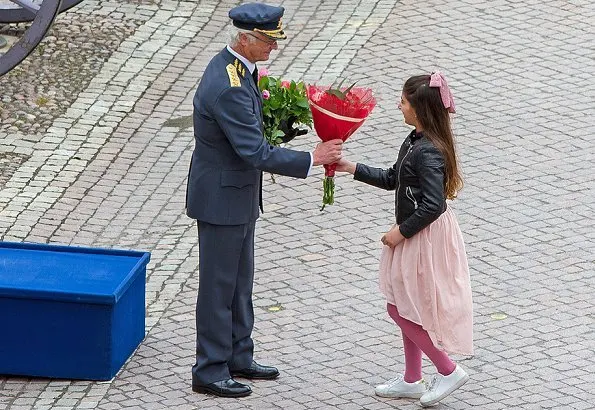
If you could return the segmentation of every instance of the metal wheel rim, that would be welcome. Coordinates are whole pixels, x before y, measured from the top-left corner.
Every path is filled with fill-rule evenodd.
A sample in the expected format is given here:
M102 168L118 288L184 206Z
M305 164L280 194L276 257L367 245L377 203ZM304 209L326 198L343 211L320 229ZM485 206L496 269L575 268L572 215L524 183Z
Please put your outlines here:
M0 8L0 23L17 23L33 21L35 16L29 11L23 8ZM60 12L63 12L75 6L84 0L63 0L60 8Z
M42 40L49 29L60 10L62 0L44 0L31 25L27 30L22 38L11 47L4 55L0 57L0 76L2 76L12 69L26 58Z

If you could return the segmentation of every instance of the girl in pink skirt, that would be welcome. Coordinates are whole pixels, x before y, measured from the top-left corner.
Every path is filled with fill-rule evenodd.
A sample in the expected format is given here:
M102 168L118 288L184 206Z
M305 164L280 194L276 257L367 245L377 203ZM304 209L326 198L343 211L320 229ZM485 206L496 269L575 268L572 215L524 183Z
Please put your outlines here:
M469 377L461 367L450 359L447 353L469 355L473 354L472 331L472 300L467 260L462 235L454 213L447 205L446 200L455 198L463 184L457 161L449 113L455 113L454 100L445 78L440 72L408 78L404 86L399 107L406 123L414 127L401 146L396 163L389 169L375 168L341 159L336 170L353 174L355 179L386 190L395 190L395 206L396 224L382 236L383 247L380 263L380 289L387 299L387 309L390 316L401 329L404 347L405 365L404 373L375 388L376 395L393 398L419 398L422 406L434 405L465 383ZM422 377L422 351L432 361L438 372L428 387Z

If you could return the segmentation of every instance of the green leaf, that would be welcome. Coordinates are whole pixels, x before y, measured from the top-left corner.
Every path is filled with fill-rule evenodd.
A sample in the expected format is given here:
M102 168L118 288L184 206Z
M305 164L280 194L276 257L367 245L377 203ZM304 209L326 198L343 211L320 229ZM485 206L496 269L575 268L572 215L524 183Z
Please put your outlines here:
M296 101L296 105L303 108L309 108L309 104L307 100L305 99L300 99Z
M342 100L346 99L345 98L345 94L340 91L336 89L330 89L325 92L328 94L329 94L333 95Z
M328 94L333 95L335 96L341 100L345 100L346 97L352 89L356 84L358 82L354 82L352 85L345 89L345 91L341 91L341 88L345 80L344 78L336 88L334 88L334 82L333 85L325 92Z
M262 91L266 89L268 89L269 85L270 79L268 76L264 76L260 78L259 83L259 89Z
M344 95L347 95L356 84L358 82L354 82L353 84L344 91Z

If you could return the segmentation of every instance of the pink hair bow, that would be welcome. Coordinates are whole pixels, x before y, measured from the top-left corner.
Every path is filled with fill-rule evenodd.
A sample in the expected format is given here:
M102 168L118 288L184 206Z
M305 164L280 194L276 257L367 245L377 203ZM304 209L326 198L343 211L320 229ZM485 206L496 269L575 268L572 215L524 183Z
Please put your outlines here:
M436 71L431 74L429 86L432 87L438 87L440 92L441 99L445 108L447 108L449 113L455 113L455 105L453 95L448 85L445 77L440 71Z

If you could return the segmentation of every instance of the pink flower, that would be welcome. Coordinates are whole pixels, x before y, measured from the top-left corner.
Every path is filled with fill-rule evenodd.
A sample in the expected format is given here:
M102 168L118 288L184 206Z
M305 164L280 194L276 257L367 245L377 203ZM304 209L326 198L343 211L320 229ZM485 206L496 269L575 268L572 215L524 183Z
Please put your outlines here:
M268 76L269 75L269 71L265 68L260 68L258 72L258 80L260 80L260 78L264 76Z
M270 97L270 92L267 90L263 90L262 93L263 99L268 100Z
M286 80L282 80L284 81L281 81L281 87L284 88L289 89L291 84L291 82Z

